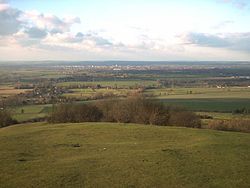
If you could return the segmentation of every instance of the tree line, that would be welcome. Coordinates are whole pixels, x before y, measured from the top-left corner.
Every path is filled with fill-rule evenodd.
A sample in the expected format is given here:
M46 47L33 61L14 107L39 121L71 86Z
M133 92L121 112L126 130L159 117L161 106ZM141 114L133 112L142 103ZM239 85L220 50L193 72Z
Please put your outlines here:
M135 97L122 100L111 100L99 101L94 103L84 104L62 104L54 106L52 112L47 120L52 123L65 123L70 122L74 123L87 122L109 122L130 123L147 124L165 126L177 126L192 127L201 128L201 121L199 117L194 113L183 108L179 107L174 107L166 106L160 103L140 97Z

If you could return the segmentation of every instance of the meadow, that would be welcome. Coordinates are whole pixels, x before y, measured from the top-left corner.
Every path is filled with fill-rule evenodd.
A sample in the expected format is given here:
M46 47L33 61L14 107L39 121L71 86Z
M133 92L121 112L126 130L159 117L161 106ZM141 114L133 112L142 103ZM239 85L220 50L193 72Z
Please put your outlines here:
M212 99L209 98L205 99L157 99L161 102L162 102L167 105L172 105L183 106L189 109L194 111L213 112L223 112L232 113L234 110L244 108L250 109L250 99L223 99L225 98L219 99Z
M31 90L28 89L15 89L13 86L9 85L3 85L1 86L0 84L0 99L3 98L16 95L22 93L24 93Z
M197 112L203 112L203 115L208 115L215 119L220 120L238 118L244 119L248 119L249 115L234 114L234 111L238 109L250 109L250 88L246 87L215 88L195 87L197 88L174 88L152 89L147 89L142 92L147 97L169 106L177 106L184 107L190 110ZM66 94L63 96L76 98L81 99L91 99L91 97L101 95L103 96L112 94L112 96L121 97L127 96L137 92L135 89L108 89L103 88L99 89L71 89L72 93ZM113 82L109 82L109 86L113 86L115 84ZM205 124L208 120L203 120Z
M13 118L17 120L19 122L23 122L28 121L34 119L46 117L52 109L52 105L48 104L49 105L28 105L16 107L12 108L12 110Z
M79 85L81 85L94 86L99 84L100 85L104 87L116 87L114 86L120 87L127 88L135 86L152 86L157 85L157 83L156 81L148 80L126 80L126 79L122 81L121 80L115 81L113 78L113 81L97 81L79 82L65 82L59 83L56 85L61 86Z
M250 183L249 161L250 151L250 139L249 134L208 130L184 128L168 127L161 127L127 124L95 123L71 124L58 124L37 123L12 126L0 129L0 183L1 187L54 187L171 187L248 187Z
M206 87L197 87L193 88L183 87L181 88L174 88L154 89L146 90L145 93L147 95L151 95L156 97L160 99L226 99L224 98L233 99L243 99L250 98L250 88L246 87L230 87L226 88Z
M43 92L42 97L46 100L41 100L41 96L37 95L32 97L28 95L25 102L11 107L14 118L21 122L29 121L33 119L46 117L51 110L52 101L46 99L50 92L54 88L45 88L50 84L62 88L63 92L52 97L60 98L66 101L83 102L93 102L94 100L116 98L125 98L132 95L141 94L150 99L156 100L167 105L182 106L190 110L197 112L203 112L208 114L213 112L222 113L226 113L229 118L240 117L231 113L238 109L250 109L250 94L249 79L245 78L249 74L249 68L234 68L232 67L211 69L205 65L202 69L179 69L174 66L167 69L158 67L159 70L129 70L113 71L108 67L101 69L76 69L70 66L66 69L62 66L40 65L28 66L1 67L0 74L0 98L4 98L18 95L21 93L25 93L31 90L15 89L17 83L25 85L32 85L37 88L40 88L39 92ZM211 115L216 119L218 117ZM244 78L239 77L241 74ZM139 66L138 68L144 68Z

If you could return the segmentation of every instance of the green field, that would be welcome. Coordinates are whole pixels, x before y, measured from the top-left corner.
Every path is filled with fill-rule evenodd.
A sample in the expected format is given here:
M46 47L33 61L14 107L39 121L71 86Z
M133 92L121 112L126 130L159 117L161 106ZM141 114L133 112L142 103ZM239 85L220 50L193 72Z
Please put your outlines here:
M56 85L61 86L79 85L81 85L94 86L99 84L103 87L109 87L107 86L113 87L117 86L118 87L124 87L126 88L136 86L150 86L157 85L157 83L156 81L144 80L146 81L140 80L127 80L125 81L104 81L82 82L65 82L59 83Z
M53 106L49 104L47 105L29 105L16 107L12 109L13 117L15 119L20 122L22 122L30 120L37 118L41 118L47 116L50 111L51 111L51 106ZM23 114L22 112L23 109Z
M130 89L131 90L125 89L107 89L101 88L103 89L99 89L93 90L88 88L86 89L71 89L72 93L69 93L63 94L63 96L71 98L71 97L83 99L87 97L91 97L99 94L106 95L113 94L111 95L118 96L126 96L129 94L127 93L135 92L134 90Z
M167 105L176 105L183 106L191 110L195 111L199 111L218 112L226 112L230 113L235 110L238 109L245 108L250 109L250 99L156 99L161 102L162 102Z
M182 106L187 108L188 109L198 112L205 112L205 114L210 115L216 119L230 119L234 117L237 118L241 117L244 118L249 118L249 115L244 116L238 115L232 115L232 111L236 109L240 109L244 107L248 109L250 109L250 100L246 99L157 99L157 101L159 101L167 105ZM51 110L51 106L53 105L48 104L50 105L30 105L17 107L13 108L12 113L13 111L13 117L20 122L22 122L38 118L46 117ZM24 110L22 114L21 112L22 108ZM88 102L94 102L92 101L85 101ZM218 112L219 113L214 113L214 112Z
M157 127L153 126L97 123L71 124L52 125L44 123L30 124L13 126L0 129L0 183L1 187L23 187L27 188L32 187L54 187L164 187L226 187L249 187L250 183L250 162L250 138L249 134L208 130L168 127Z
M206 88L198 87L196 88L174 88L168 89L170 88L160 89L154 89L146 90L145 94L151 95L161 99L212 99L250 99L250 88L246 87L240 87L220 88Z

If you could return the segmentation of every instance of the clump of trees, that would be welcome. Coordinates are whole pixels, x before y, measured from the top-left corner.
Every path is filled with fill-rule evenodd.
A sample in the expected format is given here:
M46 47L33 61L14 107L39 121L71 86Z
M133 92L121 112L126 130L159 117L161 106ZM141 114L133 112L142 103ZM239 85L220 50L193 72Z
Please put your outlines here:
M0 127L5 127L10 125L15 124L18 122L12 118L11 115L11 114L8 110L1 108L0 111Z
M120 100L115 100L103 101L96 103L96 106L102 111L103 115L102 121L110 122L131 123L147 124L162 125L166 125L168 124L169 116L169 109L163 105L159 103L155 103L149 100L147 100L143 98L128 98L130 99Z
M246 132L250 133L250 120L248 119L232 119L230 120L216 120L208 122L208 124L203 127L205 128L218 130L227 131L231 131Z
M184 108L180 107L171 107L170 112L170 116L169 123L170 125L181 126L187 127L200 128L201 126L201 120L200 116L197 115L193 112L189 111Z
M49 121L53 123L78 122L99 122L97 121L109 122L130 123L147 124L165 126L176 126L195 127L199 128L201 124L200 118L195 114L182 108L175 108L166 106L160 103L155 102L139 97L134 97L126 99L122 100L109 100L96 102L95 104L64 104L54 107L53 111L49 117Z
M95 122L100 121L100 120L102 117L102 113L96 106L88 104L61 104L57 106L53 106L53 109L51 114L49 118L48 119L49 122L54 123L63 123L70 122L74 123L85 122Z

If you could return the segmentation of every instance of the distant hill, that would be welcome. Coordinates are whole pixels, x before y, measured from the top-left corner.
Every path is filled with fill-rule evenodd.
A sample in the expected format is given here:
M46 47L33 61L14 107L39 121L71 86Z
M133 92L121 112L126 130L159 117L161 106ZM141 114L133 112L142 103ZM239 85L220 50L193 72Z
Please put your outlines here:
M115 65L124 66L130 65L131 66L141 66L145 65L149 66L164 65L170 65L189 66L193 65L206 66L212 66L219 67L227 65L225 66L234 66L232 65L239 66L250 66L250 62L248 61L124 61L120 60L100 61L66 61L62 60L60 61L47 60L43 61L0 61L0 66L45 66L66 65L93 65L98 66L102 65L109 66Z

